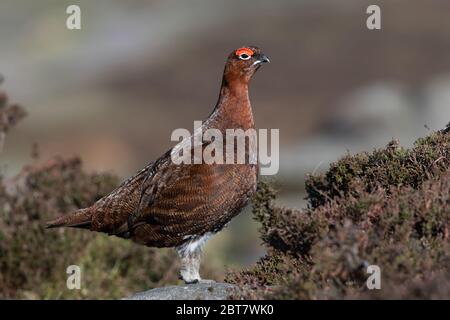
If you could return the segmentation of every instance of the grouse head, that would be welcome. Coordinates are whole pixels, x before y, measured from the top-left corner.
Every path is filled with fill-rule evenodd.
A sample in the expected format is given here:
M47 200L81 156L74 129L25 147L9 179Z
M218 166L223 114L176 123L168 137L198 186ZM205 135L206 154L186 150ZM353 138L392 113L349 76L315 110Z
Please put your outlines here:
M224 75L224 80L228 82L232 82L236 81L243 82L248 82L256 71L258 70L263 63L269 63L270 61L268 57L257 47L253 46L245 46L247 47L242 47L235 50L229 55L225 66Z

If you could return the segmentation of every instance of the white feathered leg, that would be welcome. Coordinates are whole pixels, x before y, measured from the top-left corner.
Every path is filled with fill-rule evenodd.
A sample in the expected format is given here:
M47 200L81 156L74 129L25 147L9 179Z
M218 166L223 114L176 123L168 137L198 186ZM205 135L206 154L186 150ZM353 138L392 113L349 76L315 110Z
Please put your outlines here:
M198 283L210 283L215 282L212 280L205 280L201 279L199 272L202 253L203 247L204 245L211 235L207 234L203 236L187 242L184 244L176 248L181 260L180 278L187 284Z

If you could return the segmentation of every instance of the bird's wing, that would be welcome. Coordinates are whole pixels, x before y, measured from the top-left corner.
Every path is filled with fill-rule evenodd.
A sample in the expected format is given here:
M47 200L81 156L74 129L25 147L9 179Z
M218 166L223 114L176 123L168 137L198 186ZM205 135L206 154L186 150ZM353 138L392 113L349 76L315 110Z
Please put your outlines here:
M127 226L134 240L140 243L145 243L154 246L171 246L190 236L201 234L220 228L247 202L250 186L254 185L256 177L251 168L247 166L225 165L191 164L193 165L170 165L165 174L161 177L163 185L156 187L149 197L142 197L139 216ZM159 179L156 184L162 183Z
M158 159L148 165L134 176L125 181L115 190L111 193L106 201L104 206L108 208L109 214L113 220L121 221L121 223L117 228L117 224L112 230L108 230L109 235L114 235L123 236L136 226L136 222L141 215L143 203L151 204L158 193L158 182L163 178L165 170L170 164L170 159L171 149ZM115 202L121 203L117 206ZM120 207L117 209L114 207Z
M119 227L114 234L124 237L133 237L137 242L160 246L169 246L181 238L203 233L214 229L216 225L221 226L226 223L236 210L246 203L247 195L251 190L247 190L245 186L253 186L255 182L255 169L246 166L219 164L174 164L171 160L169 152L150 168L140 188L139 200L135 210Z
M147 170L145 178L142 183L138 204L136 210L133 214L131 220L139 220L145 211L145 207L150 207L156 199L160 196L162 191L174 184L178 180L188 173L186 170L186 166L191 166L184 164L176 165L172 160L172 156L176 158L178 153L188 142L190 147L189 156L192 164L194 161L193 154L194 152L193 147L193 135L183 141L173 148L168 151L161 157ZM201 141L198 147L202 149L202 152L207 145L211 143L207 141Z
M124 222L119 227L114 229L110 234L128 237L127 233L134 228L145 223L146 215L146 208L151 207L155 200L161 196L162 191L171 186L178 180L190 173L185 169L191 165L185 164L175 165L172 160L172 154L177 155L179 151L183 148L184 144L190 141L190 145L193 145L192 136L183 141L173 148L168 151L156 161L150 164L135 176L126 181L118 188L119 192L126 189L128 198L137 198L137 202L132 213L127 215L126 219L120 219ZM203 149L211 142L201 142L199 147ZM114 196L111 198L123 198L123 196ZM193 149L191 148L191 152L193 155ZM133 189L138 188L138 192ZM193 160L191 155L191 162Z

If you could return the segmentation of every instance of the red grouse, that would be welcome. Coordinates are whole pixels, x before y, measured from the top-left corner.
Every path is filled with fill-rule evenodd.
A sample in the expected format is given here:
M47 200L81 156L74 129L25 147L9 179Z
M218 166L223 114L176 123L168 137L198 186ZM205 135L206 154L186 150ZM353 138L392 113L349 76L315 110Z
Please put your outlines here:
M202 247L208 238L219 231L235 216L242 210L256 189L258 170L257 164L248 162L241 164L218 163L206 164L176 164L171 157L174 149L171 149L157 160L152 162L109 194L89 207L58 218L48 223L47 228L64 227L82 228L130 239L136 242L151 247L175 247L181 258L182 263L180 276L187 284L201 281L199 270ZM262 64L270 61L259 48L252 46L238 48L230 54L226 62L218 101L212 113L202 125L202 130L215 129L226 135L226 129L254 129L254 121L248 93L249 81ZM246 151L246 156L256 159L256 150ZM235 147L232 152L236 153Z

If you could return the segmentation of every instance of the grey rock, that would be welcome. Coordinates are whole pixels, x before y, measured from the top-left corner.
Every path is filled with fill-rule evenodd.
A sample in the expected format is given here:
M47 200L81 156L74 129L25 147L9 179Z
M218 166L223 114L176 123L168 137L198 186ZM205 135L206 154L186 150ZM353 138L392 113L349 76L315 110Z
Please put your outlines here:
M202 283L174 286L169 286L153 289L139 293L125 299L126 300L223 300L228 298L232 294L240 290L237 286L225 283L213 282L215 283Z

